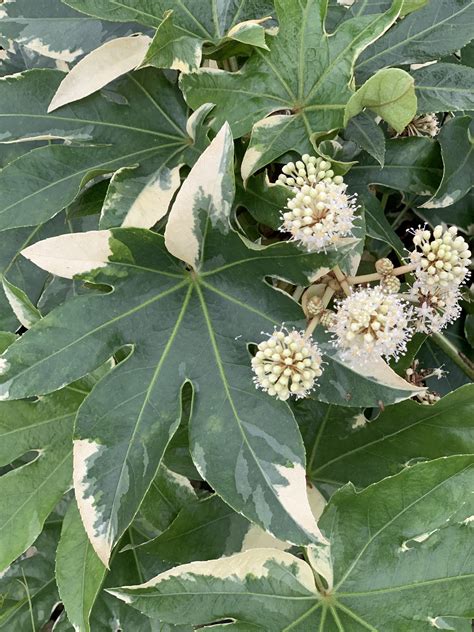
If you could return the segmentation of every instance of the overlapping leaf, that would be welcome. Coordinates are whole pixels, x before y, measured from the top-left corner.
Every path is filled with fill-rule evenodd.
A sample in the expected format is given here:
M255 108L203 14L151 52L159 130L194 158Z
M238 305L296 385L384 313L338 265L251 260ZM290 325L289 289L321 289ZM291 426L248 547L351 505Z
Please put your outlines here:
M437 63L426 66L414 71L411 75L415 78L416 91L418 99L418 113L470 110L474 109L474 68L459 64Z
M81 56L89 52L107 40L134 32L131 25L107 23L86 16L73 10L57 0L15 0L15 2L7 2L3 3L0 25L0 35L44 56L53 58L61 62L70 63L75 61Z
M448 207L457 202L472 190L473 182L472 175L474 171L474 122L470 116L456 118L446 123L439 135L439 141L441 148L444 166L443 178L438 189L433 197L421 206L428 209Z
M49 103L64 75L58 71L37 70L5 78L0 83L0 140L4 142L24 141L28 138L65 140L68 144L50 144L27 153L5 167L0 173L0 230L37 225L54 216L75 198L82 184L93 176L111 172L121 167L139 165L144 169L139 175L153 174L162 166L172 167L181 162L184 154L192 164L198 154L186 132L187 111L176 85L157 70L147 69L124 78L115 84L112 92L98 93L81 101L47 114Z
M146 62L162 67L188 71L199 67L202 55L202 49L205 44L214 48L229 40L261 46L265 46L264 30L257 20L273 15L273 3L269 0L215 0L211 2L203 2L199 0L188 0L184 3L180 0L122 0L111 3L107 0L63 0L66 4L90 15L113 21L136 21L144 25L157 28L157 32Z
M308 475L314 483L338 487L349 481L360 487L365 486L397 472L402 468L417 462L445 456L474 453L474 386L467 385L448 395L431 407L410 401L388 407L373 420L367 419L363 412L352 409L325 405L310 399L296 403L293 409L305 440L308 461L307 466Z
M72 438L74 419L78 408L84 397L84 393L71 387L37 401L1 402L0 407L0 466L12 465L12 469L0 476L0 493L2 500L0 507L0 569L3 570L29 547L41 532L45 521L72 482Z
M97 385L81 407L76 424L75 461L75 488L81 515L97 553L106 563L113 545L132 520L156 472L166 447L180 420L180 386L188 379L195 387L194 413L190 428L192 452L197 468L226 502L267 529L291 541L306 543L318 537L305 495L304 451L298 429L288 408L256 390L252 383L247 343L261 339L261 331L302 319L299 305L262 282L264 276L277 275L304 284L313 271L340 259L341 252L309 255L284 242L265 249L245 242L228 227L233 197L232 139L224 129L202 156L173 207L166 234L168 246L194 266L194 271L186 272L180 262L169 255L160 235L137 229L122 229L60 237L56 242L45 242L28 255L49 271L66 276L95 269L86 276L90 281L113 286L114 290L107 294L77 297L52 312L13 345L7 355L2 390L3 398L17 398L51 391L94 368L124 345L133 345L132 354ZM189 215L175 216L176 208Z
M411 14L401 21L368 50L363 53L356 67L358 80L365 80L378 70L388 66L399 66L414 63L423 63L438 59L459 49L471 41L474 22L474 2L470 0L431 0L421 9Z
M237 629L261 628L279 632L318 630L325 632L340 630L383 630L397 632L408 625L411 631L428 631L435 627L448 629L449 617L471 618L473 613L470 595L473 588L472 564L466 554L472 543L470 522L474 508L474 502L469 492L474 480L474 458L459 456L417 465L371 486L359 493L349 484L332 497L319 523L331 541L333 581L324 587L319 579L317 588L311 566L290 554L268 549L260 549L215 561L191 563L171 570L140 586L120 588L111 592L144 613L171 622L204 625L230 618ZM449 602L445 597L449 589Z
M194 108L206 102L217 103L214 113L216 128L226 120L230 123L235 137L249 132L254 124L252 138L242 169L245 178L292 148L302 153L311 148L310 136L315 133L326 132L343 126L345 106L353 93L351 85L353 64L358 55L393 23L399 13L402 3L396 0L386 13L358 17L345 21L334 34L328 35L325 30L325 19L327 3L322 0L276 0L275 5L280 26L278 34L269 45L270 51L257 49L241 70L235 74L206 68L182 77L181 83L187 102Z

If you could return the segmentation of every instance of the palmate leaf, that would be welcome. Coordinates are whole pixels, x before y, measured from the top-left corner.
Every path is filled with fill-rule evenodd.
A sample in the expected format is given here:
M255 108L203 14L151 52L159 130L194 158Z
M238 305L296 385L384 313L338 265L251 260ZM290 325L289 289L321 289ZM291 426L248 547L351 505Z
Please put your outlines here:
M431 0L421 9L409 15L386 33L376 44L362 54L357 64L356 71L358 81L363 81L367 79L376 71L387 66L397 66L415 63L422 63L438 59L461 48L471 41L474 22L474 0Z
M448 395L432 406L428 406L409 401L388 407L373 420L368 420L363 411L327 405L309 399L296 402L292 408L300 426L307 450L307 476L317 485L340 486L350 481L359 487L366 486L417 462L445 456L474 453L474 385L466 385Z
M12 469L0 476L0 495L2 499L0 507L0 571L4 569L28 548L40 534L45 521L72 482L72 439L74 419L85 393L70 387L37 401L1 402L0 407L0 466L12 465Z
M418 69L411 73L415 81L418 103L418 113L422 114L432 112L448 112L468 110L474 110L474 68L460 64L436 63Z
M276 0L275 5L279 22L279 32L269 44L270 51L256 49L242 69L236 73L210 69L204 69L181 77L181 85L188 103L195 108L207 102L216 103L214 114L216 129L227 119L236 138L246 134L253 128L252 139L242 167L244 179L273 160L291 149L304 153L311 150L310 136L315 133L341 128L343 124L345 107L353 92L351 85L353 79L352 70L355 59L368 45L379 37L397 18L402 2L395 0L387 13L358 17L344 22L333 35L328 35L325 30L326 1L321 0Z
M96 94L48 114L46 109L65 74L51 70L36 70L5 78L0 83L0 141L9 142L24 141L29 138L72 140L72 145L50 144L31 151L5 167L0 173L0 230L37 225L54 216L75 198L83 184L92 176L110 172L125 166L142 165L141 176L153 173L164 166L171 167L183 162L183 157L192 164L199 153L186 131L187 109L175 84L155 69L147 69L125 77L114 84L112 92Z
M135 21L158 30L145 62L161 67L187 71L196 69L200 66L203 46L218 47L227 40L251 44L265 47L264 29L258 23L258 19L271 16L273 12L273 3L269 0L215 0L203 2L198 0L116 0L112 3L108 0L63 0L66 4L90 15L113 21Z
M74 62L81 56L89 52L104 42L110 39L135 32L137 25L107 23L86 16L73 10L57 0L15 0L15 2L3 2L0 24L0 35L44 56L68 63Z
M189 379L195 388L194 409L189 432L194 461L203 476L227 503L271 532L292 542L307 543L319 537L306 498L304 450L297 426L287 406L256 390L252 382L247 343L261 340L261 332L281 323L300 323L302 311L295 302L261 281L270 274L304 284L313 272L323 266L332 267L345 253L345 249L327 254L305 254L291 244L282 243L266 248L244 242L228 225L233 198L233 142L225 127L200 159L181 190L169 218L166 234L167 245L195 268L189 272L166 249L161 236L144 230L126 229L62 236L25 253L48 271L64 276L92 271L83 278L113 287L113 293L79 296L50 313L13 345L5 356L6 370L1 377L3 398L19 398L52 391L95 368L124 345L132 345L132 353L95 387L77 414L74 473L76 496L86 529L100 558L107 564L112 547L131 522L154 477L164 451L180 420L180 386Z
M403 629L419 632L445 627L449 617L471 618L473 613L472 604L473 574L468 552L472 544L472 517L474 502L469 492L474 481L474 457L456 456L416 465L391 478L387 478L358 493L351 485L345 486L331 498L320 521L324 533L331 540L333 581L318 590L312 570L308 564L290 554L269 549L260 549L214 561L191 563L164 573L142 585L118 588L110 592L142 612L166 621L204 626L223 619L231 619L226 628L238 630L262 629L277 632L308 632L316 629L324 632L378 630L398 632Z

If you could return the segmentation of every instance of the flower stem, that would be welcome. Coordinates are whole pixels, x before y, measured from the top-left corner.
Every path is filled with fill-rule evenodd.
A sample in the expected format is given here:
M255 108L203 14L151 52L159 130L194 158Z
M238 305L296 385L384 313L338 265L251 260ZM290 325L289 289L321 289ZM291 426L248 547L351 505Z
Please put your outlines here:
M431 337L432 341L466 374L470 379L474 381L474 363L461 352L456 346L452 344L446 336L440 333L434 333Z
M338 280L342 289L346 295L348 297L351 293L351 289L346 276L342 271L339 266L335 266L333 270L337 280Z
M347 282L351 285L373 282L382 279L382 275L375 273L370 274L346 278ZM409 264L392 269L391 276L399 276L408 273L413 272L416 268L416 264Z

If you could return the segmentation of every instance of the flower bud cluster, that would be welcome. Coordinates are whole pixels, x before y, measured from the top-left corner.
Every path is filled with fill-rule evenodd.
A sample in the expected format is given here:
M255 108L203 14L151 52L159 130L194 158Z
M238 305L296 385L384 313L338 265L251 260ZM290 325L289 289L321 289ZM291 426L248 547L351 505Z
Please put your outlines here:
M381 275L380 286L383 292L390 294L395 294L399 292L401 286L401 282L397 277L393 275L394 267L393 263L387 258L382 258L376 262L375 266L377 273Z
M322 360L318 345L304 337L304 332L275 329L268 339L260 343L256 354L252 360L252 368L255 374L254 381L255 385L274 397L284 401L293 396L299 399L307 396L314 387L316 381L322 374Z
M279 182L297 191L301 189L304 185L313 186L319 182L333 183L338 185L343 184L343 177L335 175L330 162L319 157L311 156L305 153L300 161L287 163L282 169L282 174L278 177Z
M395 295L384 293L380 287L361 289L347 297L339 303L334 323L329 329L334 335L333 344L339 348L343 359L357 362L362 364L382 356L387 358L396 357L406 349L406 344L411 334L412 330L409 324L411 314L405 303Z
M416 267L415 273L416 279L410 291L411 298L418 303L415 309L416 319L416 330L425 333L438 332L448 324L455 321L459 317L461 310L459 303L461 286L468 276L468 269L471 253L465 240L462 236L457 236L457 229L454 225L445 231L439 224L433 231L433 235L428 229L416 229L413 240L416 250L410 254L410 260Z

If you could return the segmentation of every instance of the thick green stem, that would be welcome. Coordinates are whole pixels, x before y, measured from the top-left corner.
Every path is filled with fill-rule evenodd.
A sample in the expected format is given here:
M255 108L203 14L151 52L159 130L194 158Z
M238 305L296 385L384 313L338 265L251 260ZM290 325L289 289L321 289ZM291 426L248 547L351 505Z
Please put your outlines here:
M470 379L474 381L474 363L461 352L456 346L452 344L446 336L440 333L436 333L431 336L432 341L466 374Z

